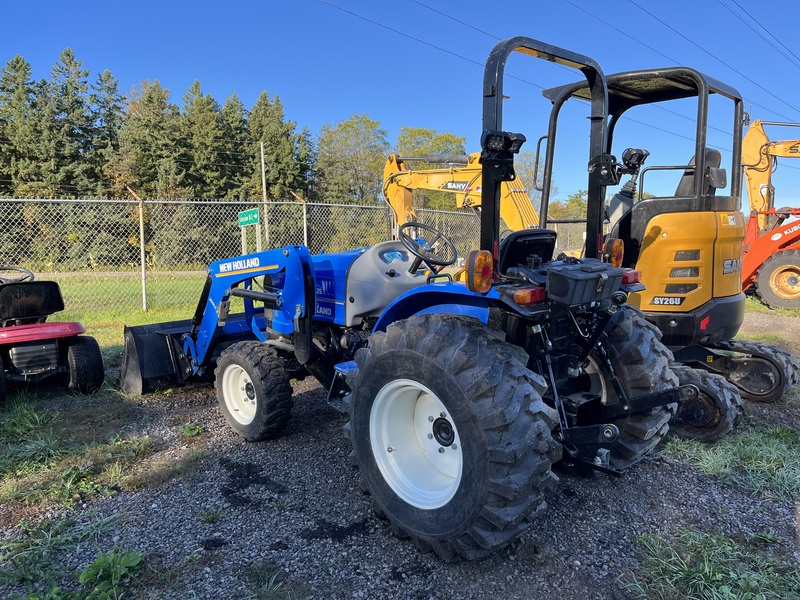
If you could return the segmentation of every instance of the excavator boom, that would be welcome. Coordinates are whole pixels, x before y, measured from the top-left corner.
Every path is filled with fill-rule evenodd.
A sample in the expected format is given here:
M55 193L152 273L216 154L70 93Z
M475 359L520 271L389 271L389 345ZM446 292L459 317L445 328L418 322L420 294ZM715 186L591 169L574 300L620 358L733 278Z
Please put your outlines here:
M755 121L750 124L742 143L742 161L747 181L748 197L751 211L770 211L775 208L775 201L774 188L771 180L776 164L775 158L800 158L800 140L792 140L770 141L764 129L764 125L789 126L800 126L796 124ZM760 230L766 229L768 222L768 214L760 214L758 218L758 225Z
M800 309L800 222L786 220L800 215L800 209L787 207L775 209L775 191L772 180L777 158L800 158L800 140L789 140L771 141L764 130L764 125L800 128L800 124L755 121L749 127L742 144L742 162L747 182L750 213L744 244L745 253L742 262L743 289L748 290L752 285L763 302L774 308Z
M419 189L445 192L455 195L455 208L472 208L479 212L481 205L481 166L479 162L479 152L468 155L442 156L401 157L395 154L389 156L385 165L383 194L393 211L392 229L395 233L399 225L416 220L416 214L413 207L413 189ZM516 231L538 226L539 218L527 190L519 178L502 183L500 215L509 229ZM414 161L444 165L439 168L410 169L406 164Z

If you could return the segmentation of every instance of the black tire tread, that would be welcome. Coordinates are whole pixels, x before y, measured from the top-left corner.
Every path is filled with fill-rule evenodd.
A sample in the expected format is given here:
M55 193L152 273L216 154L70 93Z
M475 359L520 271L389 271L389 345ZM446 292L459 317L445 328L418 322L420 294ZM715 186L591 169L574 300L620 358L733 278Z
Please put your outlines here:
M95 338L87 335L81 335L67 339L68 388L77 392L86 394L98 391L103 384L105 375L100 347Z
M284 367L284 359L280 357L275 349L258 341L241 341L230 346L221 353L215 373L215 385L218 399L225 417L231 427L247 441L253 442L273 438L280 434L288 424L293 406L292 390L289 376ZM253 422L245 429L228 414L221 388L222 372L227 361L245 368L263 392L263 398L258 396L259 407Z
M678 379L669 366L673 361L673 354L660 341L662 334L658 329L646 320L640 311L629 305L622 305L615 313L608 328L607 348L615 369L625 391L632 398L677 387ZM654 408L646 413L628 415L614 423L620 428L620 436L610 450L610 462L613 467L623 469L640 460L659 444L669 429L669 420L678 408L676 404Z
M372 495L376 514L390 520L393 532L400 538L410 538L418 550L433 552L446 561L480 559L509 544L526 530L534 516L546 507L545 492L553 488L558 480L551 470L552 463L561 458L562 446L552 439L549 431L555 426L557 414L541 400L541 393L546 387L544 380L526 368L528 357L522 349L506 343L489 334L486 326L471 318L449 315L422 315L392 324L386 331L373 334L369 346L355 354L360 373L353 383L353 395L345 399L350 420L343 429L354 449L350 459L358 466L352 423L354 419L354 398L359 392L359 380L377 358L399 350L409 350L433 361L449 375L471 404L486 440L485 453L488 473L481 510L473 521L464 525L458 533L447 539L435 538L414 530L410 525L399 522L384 510L362 475L362 486Z
M720 375L685 366L673 365L672 370L677 375L681 385L692 384L698 387L700 393L712 399L717 410L716 419L712 424L704 427L693 426L682 421L680 408L670 423L670 429L679 437L704 442L716 441L733 431L738 420L744 411L744 403L736 387Z

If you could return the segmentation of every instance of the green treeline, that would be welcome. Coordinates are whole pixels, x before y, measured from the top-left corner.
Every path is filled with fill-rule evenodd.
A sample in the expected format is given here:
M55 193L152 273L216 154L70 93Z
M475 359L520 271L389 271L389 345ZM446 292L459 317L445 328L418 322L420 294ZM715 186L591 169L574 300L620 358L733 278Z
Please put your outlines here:
M355 115L333 125L324 125L317 135L287 118L280 97L263 91L248 109L233 91L222 104L202 90L198 80L184 93L181 106L171 101L170 92L157 81L144 81L126 95L119 91L117 79L106 69L92 81L71 49L62 52L46 80L34 81L30 64L19 54L4 64L0 78L0 197L37 198L132 199L129 188L147 199L215 199L242 200L262 197L261 146L263 142L267 198L272 201L293 200L292 191L307 200L342 203L373 203L379 199L384 161L392 148L380 123L364 115ZM421 152L464 153L464 139L424 128L403 128L393 150L406 154Z

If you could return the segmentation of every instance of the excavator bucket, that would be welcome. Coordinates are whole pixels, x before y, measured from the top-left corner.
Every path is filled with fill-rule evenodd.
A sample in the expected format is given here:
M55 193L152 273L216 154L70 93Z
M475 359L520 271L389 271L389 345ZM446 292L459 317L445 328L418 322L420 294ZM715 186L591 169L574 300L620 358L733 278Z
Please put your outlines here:
M181 335L190 331L192 325L191 320L178 321L130 327L124 326L124 346L119 386L126 393L139 395L183 384L185 377L178 358L181 348Z

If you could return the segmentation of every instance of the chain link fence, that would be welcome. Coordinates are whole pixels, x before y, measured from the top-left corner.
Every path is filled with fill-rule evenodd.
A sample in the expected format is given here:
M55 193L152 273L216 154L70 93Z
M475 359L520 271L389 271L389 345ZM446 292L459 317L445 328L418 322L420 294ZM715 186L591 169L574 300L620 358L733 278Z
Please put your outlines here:
M205 269L210 262L241 254L245 243L248 252L255 251L258 228L263 249L300 244L306 244L312 253L338 251L371 245L390 237L389 206L334 205L294 202L146 201L55 200L0 199L0 265L25 267L41 278L59 281L69 313L118 312L121 316L133 310L184 307L196 303L205 278ZM419 221L436 227L452 239L462 257L479 245L479 219L473 211L420 210L418 214ZM254 208L259 211L259 226L239 227L239 213Z

